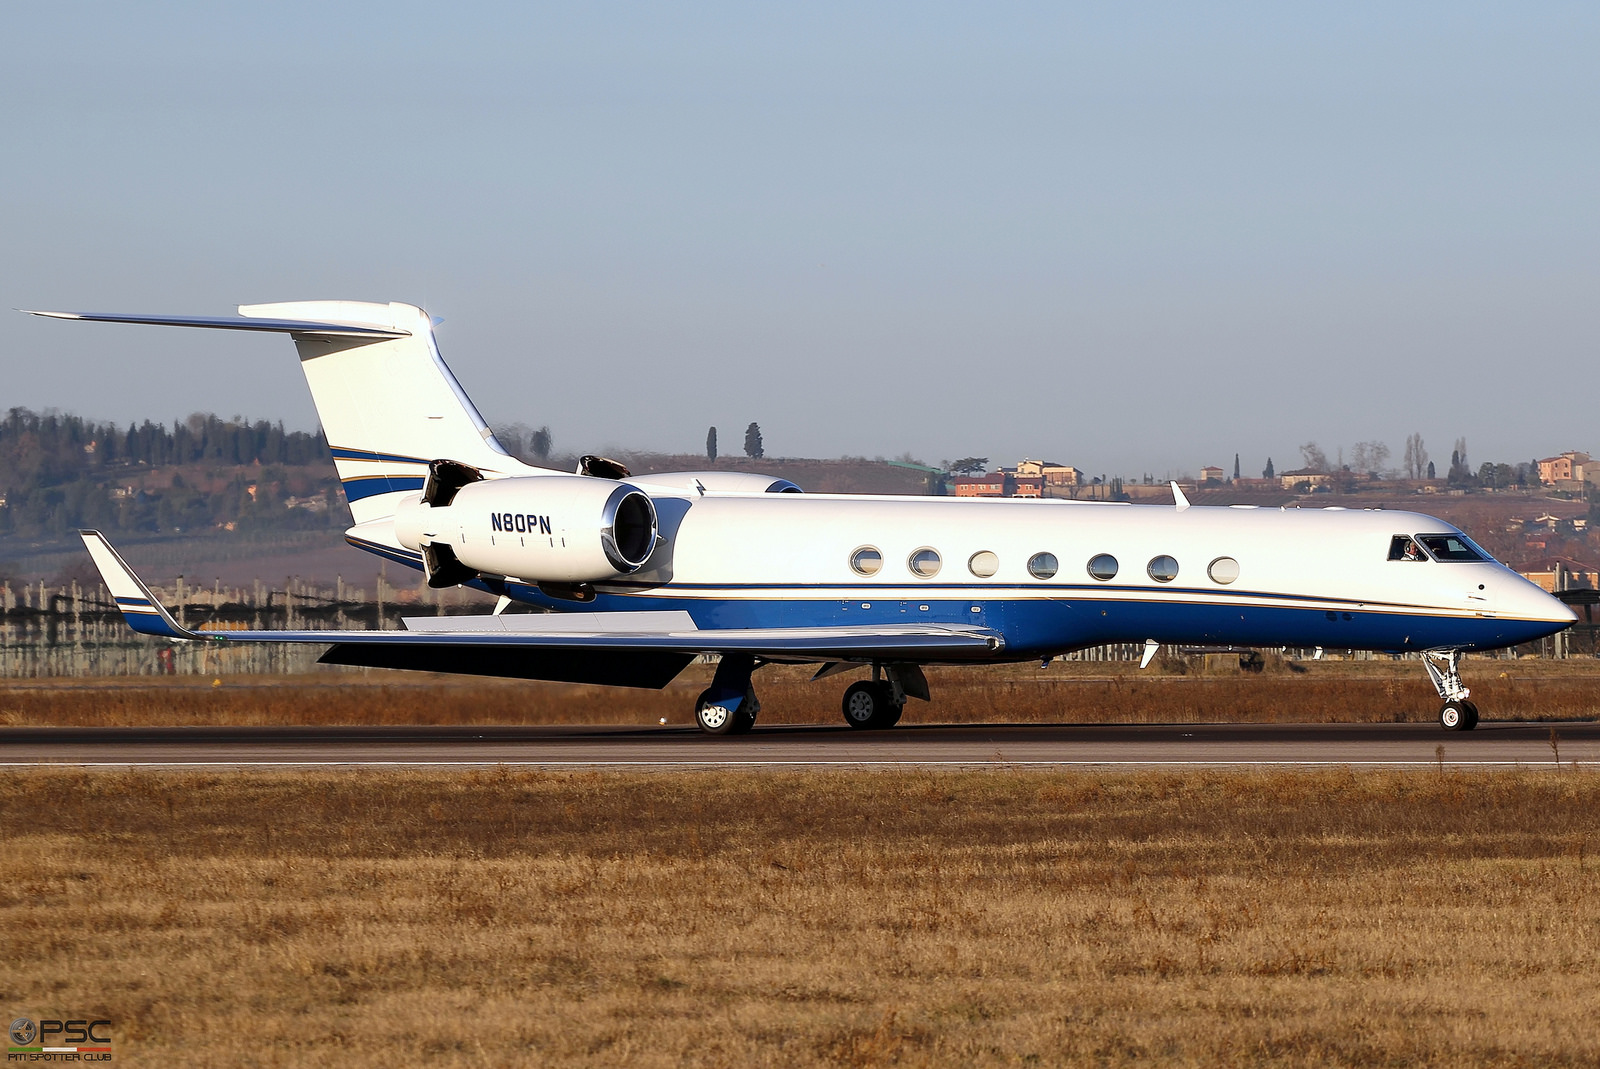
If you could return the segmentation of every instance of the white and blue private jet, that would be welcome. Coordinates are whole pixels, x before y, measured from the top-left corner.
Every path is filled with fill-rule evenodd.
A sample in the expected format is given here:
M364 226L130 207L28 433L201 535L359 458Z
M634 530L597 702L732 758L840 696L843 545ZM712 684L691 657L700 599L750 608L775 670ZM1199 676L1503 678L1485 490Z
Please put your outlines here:
M1174 484L1175 507L1047 500L1024 501L805 494L787 480L719 470L634 476L616 462L585 456L576 474L529 466L506 453L440 356L428 314L411 304L316 301L243 306L231 318L44 312L56 318L284 333L293 338L355 522L345 534L350 545L423 572L430 587L471 586L499 597L493 615L407 618L405 631L206 631L181 627L97 531L82 532L90 553L132 628L149 636L218 643L275 642L326 644L325 662L661 689L701 653L720 656L714 680L696 702L697 725L711 734L746 732L759 711L751 674L765 663L821 663L817 678L852 669L871 669L844 693L843 718L854 728L885 728L897 723L907 697L929 699L923 665L1039 660L1106 643L1145 643L1145 662L1162 643L1420 651L1443 704L1439 719L1447 730L1471 730L1479 717L1458 672L1460 654L1531 642L1574 623L1572 610L1497 562L1451 525L1425 515L1401 511L1190 506ZM504 613L514 603L548 611Z

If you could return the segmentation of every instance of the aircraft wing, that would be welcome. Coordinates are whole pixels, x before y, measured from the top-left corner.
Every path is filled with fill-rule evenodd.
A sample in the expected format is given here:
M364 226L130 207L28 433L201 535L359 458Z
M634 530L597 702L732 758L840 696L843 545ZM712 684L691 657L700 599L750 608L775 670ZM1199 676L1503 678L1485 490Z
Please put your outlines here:
M913 624L743 629L702 629L683 611L599 612L405 618L406 631L342 630L190 630L177 622L99 531L79 532L111 593L133 631L158 637L225 644L261 642L328 644L325 663L662 687L697 654L743 653L766 659L916 661L987 656L1003 646L1001 635L986 628Z

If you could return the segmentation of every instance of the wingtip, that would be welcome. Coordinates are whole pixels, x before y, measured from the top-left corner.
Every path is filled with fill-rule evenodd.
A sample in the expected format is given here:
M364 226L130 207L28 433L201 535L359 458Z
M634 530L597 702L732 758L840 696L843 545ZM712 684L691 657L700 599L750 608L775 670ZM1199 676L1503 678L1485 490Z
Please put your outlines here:
M172 639L191 639L196 637L193 632L178 624L153 593L100 532L90 529L80 529L79 533L102 580L116 602L129 626L139 633Z

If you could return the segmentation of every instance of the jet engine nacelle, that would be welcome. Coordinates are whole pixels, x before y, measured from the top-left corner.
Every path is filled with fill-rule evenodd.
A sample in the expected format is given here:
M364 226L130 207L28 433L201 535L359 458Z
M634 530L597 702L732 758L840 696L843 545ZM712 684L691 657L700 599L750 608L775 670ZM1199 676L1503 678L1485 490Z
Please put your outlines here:
M609 580L638 570L649 557L657 541L657 516L649 496L631 484L587 476L548 475L474 481L455 489L445 506L428 505L420 496L401 502L394 519L396 535L403 545L422 552L428 564L430 584L451 585L473 578L471 573L513 577L535 582L584 583Z

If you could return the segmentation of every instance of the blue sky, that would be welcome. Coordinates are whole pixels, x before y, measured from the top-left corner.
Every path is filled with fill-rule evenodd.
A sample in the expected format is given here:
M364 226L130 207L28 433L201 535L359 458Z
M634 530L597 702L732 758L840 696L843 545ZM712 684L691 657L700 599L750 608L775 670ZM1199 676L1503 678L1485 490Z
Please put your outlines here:
M1599 447L1581 414L1600 389L1600 63L1600 10L1591 5L798 5L794 6L290 4L12 5L0 41L0 306L217 314L239 303L319 297L414 301L441 317L444 354L492 423L549 424L559 449L699 449L712 423L731 447L756 419L774 455L1046 456L1100 473L1193 472L1203 463L1289 466L1307 439L1327 450L1421 432L1437 458L1464 435L1475 463ZM35 320L0 314L1 402L122 420L212 410L312 425L315 417L284 339Z

